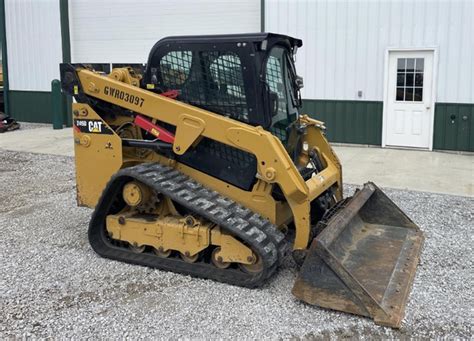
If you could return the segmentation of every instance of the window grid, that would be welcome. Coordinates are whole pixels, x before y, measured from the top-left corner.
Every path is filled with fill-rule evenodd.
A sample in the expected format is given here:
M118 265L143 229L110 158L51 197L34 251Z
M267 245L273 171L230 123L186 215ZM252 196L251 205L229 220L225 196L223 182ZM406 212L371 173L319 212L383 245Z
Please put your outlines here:
M158 82L159 87L162 91L179 90L178 100L243 122L248 122L247 102L240 59L235 53L229 52L207 51L171 51L161 58ZM204 137L194 148L198 155L211 155L217 159L225 160L238 167L255 167L255 156L244 151Z
M208 110L244 122L249 122L248 108L241 64L239 57L235 53L214 51L171 51L160 60L160 77L159 86L164 90L179 90L179 100Z
M419 102L423 101L423 91L424 69L424 58L398 58L397 63L396 95L396 101L415 102Z
M179 88L186 80L189 76L190 70L191 70L192 52L190 51L172 51L163 57L160 62L160 68L163 85L168 88L171 89Z

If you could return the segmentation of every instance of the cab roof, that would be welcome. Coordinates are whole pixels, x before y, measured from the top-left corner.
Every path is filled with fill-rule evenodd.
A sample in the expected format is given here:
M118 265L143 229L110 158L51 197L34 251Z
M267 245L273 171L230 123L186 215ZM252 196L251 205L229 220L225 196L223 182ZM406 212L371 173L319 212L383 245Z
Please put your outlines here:
M281 41L286 41L293 47L302 47L302 40L285 35L266 32L262 32L260 33L229 34L221 35L197 35L175 36L166 37L157 42L160 44L170 42L177 43L175 42L186 43L214 43L245 42L260 43L266 40Z

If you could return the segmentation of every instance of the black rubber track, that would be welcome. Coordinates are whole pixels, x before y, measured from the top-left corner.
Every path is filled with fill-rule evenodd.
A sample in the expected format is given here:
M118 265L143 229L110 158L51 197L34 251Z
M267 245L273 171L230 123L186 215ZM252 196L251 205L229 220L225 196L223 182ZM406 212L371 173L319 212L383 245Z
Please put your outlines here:
M175 169L155 163L146 163L118 171L111 179L104 190L92 216L88 233L91 246L101 256L130 263L137 264L214 280L244 287L255 287L261 285L274 273L288 251L288 245L282 233L266 219L230 199L225 197L214 191L208 189ZM256 274L250 274L234 268L220 269L209 263L202 261L190 264L183 261L179 257L161 258L151 253L135 253L108 237L105 225L105 221L108 214L114 214L124 207L122 196L122 189L125 184L134 179L139 181L183 206L188 210L213 222L245 243L260 257L263 263L263 270Z

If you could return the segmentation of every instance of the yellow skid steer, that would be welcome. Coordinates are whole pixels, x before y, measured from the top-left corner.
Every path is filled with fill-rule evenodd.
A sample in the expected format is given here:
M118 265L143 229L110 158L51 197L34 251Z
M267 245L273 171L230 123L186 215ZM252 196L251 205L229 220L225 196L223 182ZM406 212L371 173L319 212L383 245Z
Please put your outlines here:
M303 45L300 39L271 33L230 35L168 37L157 42L151 50L146 66L142 71L130 67L116 68L108 75L81 64L61 64L62 91L74 96L73 113L78 205L94 208L88 232L92 248L103 257L248 287L259 286L272 276L290 251L301 269L292 293L307 303L371 317L378 323L399 328L424 239L421 231L374 183L367 183L350 198L343 198L341 164L325 137L325 124L301 113L300 91L304 82L296 73L294 62L297 49Z

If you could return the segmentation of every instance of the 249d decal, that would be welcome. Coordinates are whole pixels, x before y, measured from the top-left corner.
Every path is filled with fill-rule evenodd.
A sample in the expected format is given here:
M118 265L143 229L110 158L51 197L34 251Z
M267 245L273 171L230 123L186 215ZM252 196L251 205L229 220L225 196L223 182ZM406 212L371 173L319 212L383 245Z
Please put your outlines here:
M98 120L77 119L73 121L75 126L76 127L83 133L87 133L108 134L113 134L113 133L110 128L109 128L105 125L103 121L99 120Z

